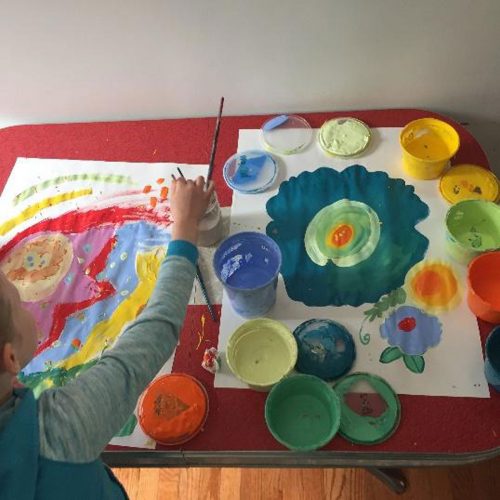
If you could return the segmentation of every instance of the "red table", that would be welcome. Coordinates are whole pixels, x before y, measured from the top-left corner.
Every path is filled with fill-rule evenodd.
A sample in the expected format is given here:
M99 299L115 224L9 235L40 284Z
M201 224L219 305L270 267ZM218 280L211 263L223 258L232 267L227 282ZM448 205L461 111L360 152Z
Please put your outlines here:
M272 438L265 425L263 416L266 393L234 389L214 389L213 376L201 368L202 348L195 350L199 339L191 330L190 324L200 324L200 315L207 310L202 306L190 306L174 363L174 371L189 372L206 386L210 400L210 413L203 432L180 448L159 448L155 451L110 448L103 457L111 465L207 465L222 466L226 465L370 466L393 466L467 463L500 455L500 394L493 394L490 399L415 396L400 395L402 409L401 423L396 433L384 443L368 447L351 444L338 436L323 450L312 453L293 453L286 450ZM0 130L0 187L4 186L17 157L28 157L140 162L208 163L215 118L161 120L18 126ZM453 163L473 163L488 166L487 158L476 140L462 126L434 113L410 109L302 114L313 127L319 127L327 119L338 116L352 116L361 119L371 127L399 127L416 118L434 116L449 121L460 133L461 147ZM221 206L231 205L231 192L224 183L221 172L224 161L236 151L239 128L260 128L267 116L223 117L220 133L214 174ZM207 319L205 338L213 345L217 344L218 327ZM492 325L482 323L480 327L483 342Z

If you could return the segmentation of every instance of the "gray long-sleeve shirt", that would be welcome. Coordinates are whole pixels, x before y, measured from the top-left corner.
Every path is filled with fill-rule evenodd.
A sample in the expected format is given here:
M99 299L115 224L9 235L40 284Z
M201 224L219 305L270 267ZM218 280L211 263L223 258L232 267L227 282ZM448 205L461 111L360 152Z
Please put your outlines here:
M114 435L119 431L133 411L139 396L168 359L175 348L184 318L195 275L195 266L188 258L177 255L167 256L161 266L155 288L146 307L135 321L129 325L113 347L107 351L94 366L62 387L47 390L40 395L38 402L38 410L40 441L40 455L52 460L79 463L91 462L97 458ZM17 401L15 395L0 407L0 431L14 414Z

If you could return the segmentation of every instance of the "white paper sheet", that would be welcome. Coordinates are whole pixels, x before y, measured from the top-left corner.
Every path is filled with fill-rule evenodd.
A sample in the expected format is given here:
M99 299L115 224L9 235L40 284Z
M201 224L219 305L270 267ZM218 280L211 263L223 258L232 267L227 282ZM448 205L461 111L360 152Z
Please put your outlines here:
M170 186L172 174L178 176L177 167L181 168L185 177L193 179L200 175L207 175L208 165L191 165L167 163L136 163L26 158L18 158L0 198L0 228L6 221L15 220L13 227L0 236L0 247L4 245L19 232L48 217L54 217L76 209L99 208L112 205L121 206L125 204L148 204L152 196L160 197L162 186ZM144 434L137 424L133 432L130 436L114 438L111 443L117 445L144 448L154 448L155 443ZM25 211L49 198L68 192L72 192L92 188L92 193L43 208L32 216L26 215ZM67 177L76 174L122 176L120 183L80 179L72 180ZM158 374L171 373L175 352ZM52 180L58 177L65 177L56 183L47 186L43 185L43 181ZM144 194L143 190L146 185L151 185L151 191ZM37 186L36 189L28 190L32 186Z
M365 371L379 375L387 380L398 393L416 395L476 397L489 398L489 391L483 372L483 358L477 322L467 306L465 298L465 283L466 267L451 262L462 284L462 301L454 310L438 315L443 327L441 343L425 352L426 367L423 373L417 374L410 372L400 360L387 364L379 363L380 353L388 346L387 341L380 337L379 328L381 321L367 322L363 331L371 334L370 344L363 346L357 337L363 318L363 312L371 307L368 303L356 309L350 306L334 307L308 307L287 297L281 275L278 283L277 302L267 316L285 323L292 330L302 322L312 318L330 318L344 325L352 335L356 344L357 357L352 371ZM271 220L265 209L266 202L277 193L281 182L304 171L313 171L322 166L329 166L339 171L351 165L358 164L365 166L368 171L385 171L393 178L401 178L415 187L416 194L429 206L430 215L415 227L431 241L425 259L449 260L444 247L444 217L449 206L439 194L438 181L417 181L406 176L401 167L401 153L399 143L400 128L372 128L372 140L367 150L357 159L342 159L326 157L315 140L305 151L289 156L274 155L279 165L278 179L272 188L264 193L249 195L234 193L231 215L231 233L247 230L265 231L266 226ZM234 313L226 293L223 293L222 314L218 348L222 353L222 366L215 378L215 387L248 388L233 376L226 364L224 353L230 334L246 320ZM238 150L262 149L260 130L240 130Z

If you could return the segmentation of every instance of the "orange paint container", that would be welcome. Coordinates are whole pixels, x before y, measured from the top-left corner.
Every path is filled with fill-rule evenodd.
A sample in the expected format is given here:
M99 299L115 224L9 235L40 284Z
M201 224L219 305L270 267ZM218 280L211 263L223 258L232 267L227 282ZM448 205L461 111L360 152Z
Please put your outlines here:
M468 304L471 310L476 316L485 321L492 323L500 323L500 251L496 251L482 254L470 262L468 270Z
M139 400L138 421L144 433L159 443L165 445L178 445L188 441L201 431L208 414L208 396L204 387L194 378L185 374L168 374L155 379L146 389Z

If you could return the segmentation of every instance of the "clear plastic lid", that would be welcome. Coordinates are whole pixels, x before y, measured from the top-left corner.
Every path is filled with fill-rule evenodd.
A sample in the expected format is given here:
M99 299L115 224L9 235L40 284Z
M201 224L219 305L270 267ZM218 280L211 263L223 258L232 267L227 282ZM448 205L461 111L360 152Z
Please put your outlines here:
M258 150L250 150L234 154L225 163L223 170L224 179L230 188L236 191L249 194L263 192L272 185L277 175L277 164L273 157L267 152Z
M308 122L300 116L283 114L272 118L265 122L261 128L262 135L265 147L270 151L279 154L287 155L294 154L304 149L311 143L313 132Z

